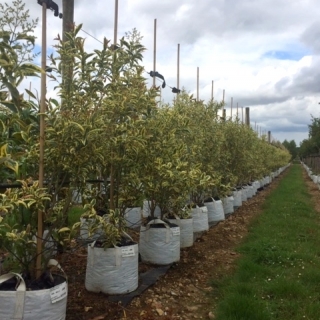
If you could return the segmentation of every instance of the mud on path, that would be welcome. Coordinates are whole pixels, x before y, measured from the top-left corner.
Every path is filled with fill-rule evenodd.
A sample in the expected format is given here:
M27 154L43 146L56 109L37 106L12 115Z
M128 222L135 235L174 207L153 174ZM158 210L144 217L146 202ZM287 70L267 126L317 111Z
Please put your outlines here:
M249 223L261 212L261 207L267 195L276 187L288 170L278 177L267 187L245 203L233 214L224 221L213 227L194 243L192 247L181 250L181 261L173 265L157 282L138 297L134 298L125 308L118 302L110 302L107 295L87 292L84 286L86 263L86 250L82 247L74 253L63 255L60 259L69 278L69 287L67 313L67 320L114 320L127 319L131 320L176 319L214 319L214 312L209 296L211 291L210 280L219 279L224 275L233 270L235 260L239 255L234 250L248 232ZM320 209L319 191L305 173L303 174L311 193L317 201L319 213ZM145 272L150 266L139 263L139 273ZM133 236L138 237L138 232Z

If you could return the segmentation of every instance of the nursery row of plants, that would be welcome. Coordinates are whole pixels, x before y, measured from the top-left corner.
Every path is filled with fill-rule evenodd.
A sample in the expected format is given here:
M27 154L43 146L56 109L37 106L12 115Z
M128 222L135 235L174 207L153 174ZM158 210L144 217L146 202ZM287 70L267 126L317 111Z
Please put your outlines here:
M319 189L320 191L320 176L319 171L312 170L313 166L309 166L307 163L303 163L302 162L303 166L307 172L309 177L313 182Z
M280 143L269 144L264 138L260 139L254 131L240 122L220 118L217 113L223 106L223 102L211 101L197 101L183 90L170 105L161 105L156 101L160 91L155 87L147 88L142 63L144 49L133 32L126 38L121 39L116 51L105 38L102 48L87 53L84 39L78 36L81 25L67 36L68 41L64 42L58 37L55 54L50 56L50 67L52 71L46 78L56 82L55 92L56 98L46 100L44 164L44 188L38 186L39 170L39 101L35 93L27 90L28 100L19 91L19 85L26 76L36 76L44 71L29 63L21 63L19 52L21 40L31 44L34 39L27 34L20 34L13 42L9 32L0 34L0 58L1 76L0 117L0 177L2 186L18 183L20 188L4 188L0 196L0 244L2 259L1 273L15 271L16 275L6 274L0 277L1 289L10 291L5 294L0 290L1 302L12 305L1 318L11 317L15 312L24 312L24 319L36 319L35 311L43 319L63 319L66 305L67 287L61 276L52 277L48 264L60 267L52 258L58 250L62 250L85 229L89 239L94 240L88 247L88 268L97 262L96 250L117 247L118 256L137 259L139 245L135 244L133 249L125 249L133 243L124 233L128 216L128 208L148 205L148 215L143 236L149 244L149 228L169 229L166 239L172 234L180 235L179 224L172 231L163 220L170 217L181 220L190 217L193 207L201 207L211 199L229 199L229 205L234 192L245 187L258 188L258 182L269 177L287 164L291 156ZM39 301L34 302L29 291L25 293L24 307L17 307L14 289L24 283L29 290L45 289L47 293L39 295L48 299L39 313ZM74 204L75 198L80 197L83 208L82 222L68 226L68 213ZM117 258L115 266L123 266L126 272L136 272L134 268ZM36 236L40 221L39 211L45 228L43 237ZM100 270L109 270L109 258L98 263ZM42 277L37 277L38 270L35 263L41 257ZM135 283L119 293L135 290ZM92 288L86 283L87 289L97 291L96 284ZM87 271L89 282L92 275L95 271ZM61 309L57 313L52 305ZM204 212L197 211L198 217ZM92 185L88 181L99 182ZM153 242L159 243L160 237ZM171 263L163 259L162 263ZM115 288L123 287L114 284Z
M299 152L300 159L315 173L318 174L320 173L320 152L319 154L320 146L320 118L314 117L312 115L311 123L308 127L309 131L308 139L303 140L300 145Z
M313 155L307 156L302 159L303 163L308 166L309 170L310 170L316 175L320 173L320 156L319 154L315 154Z

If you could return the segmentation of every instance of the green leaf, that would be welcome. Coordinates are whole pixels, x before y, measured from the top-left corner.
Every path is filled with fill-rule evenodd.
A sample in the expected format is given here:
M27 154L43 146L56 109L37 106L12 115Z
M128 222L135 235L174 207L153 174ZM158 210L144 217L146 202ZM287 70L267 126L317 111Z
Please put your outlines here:
M25 90L29 96L33 98L34 99L38 99L36 97L30 90L26 89Z

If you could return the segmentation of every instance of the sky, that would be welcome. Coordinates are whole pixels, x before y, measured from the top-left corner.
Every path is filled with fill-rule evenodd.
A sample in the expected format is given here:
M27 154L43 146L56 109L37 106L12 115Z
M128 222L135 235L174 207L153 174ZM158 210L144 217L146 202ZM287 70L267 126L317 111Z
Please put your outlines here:
M260 134L271 130L272 138L279 141L294 140L299 145L302 140L308 138L308 126L311 122L311 115L320 118L320 5L318 0L198 0L187 0L183 1L171 0L119 0L118 25L118 38L135 28L143 35L142 43L146 48L143 63L146 72L153 70L154 21L157 18L157 31L156 70L164 76L168 87L162 90L161 97L164 102L170 103L175 96L169 87L177 87L177 48L180 43L180 87L195 95L197 94L197 68L199 68L199 98L206 101L211 98L212 80L214 87L214 100L222 101L224 89L227 115L231 116L231 98L234 116L238 105L239 117L242 118L242 108L249 107L251 124ZM101 43L93 38L102 41L104 37L113 40L114 28L115 0L74 0L75 4L74 18L76 25L83 23L80 35L86 38L86 44L88 51L101 48ZM47 11L47 35L49 52L53 51L54 38L62 32L62 21ZM37 48L41 49L41 7L36 0L26 0L26 6L32 17L40 19L37 31ZM32 80L32 89L40 90L40 82ZM48 83L48 95L54 95L53 88ZM152 78L145 72L148 84L152 86ZM55 0L59 7L62 12L62 0ZM0 0L0 3L11 3L13 0Z

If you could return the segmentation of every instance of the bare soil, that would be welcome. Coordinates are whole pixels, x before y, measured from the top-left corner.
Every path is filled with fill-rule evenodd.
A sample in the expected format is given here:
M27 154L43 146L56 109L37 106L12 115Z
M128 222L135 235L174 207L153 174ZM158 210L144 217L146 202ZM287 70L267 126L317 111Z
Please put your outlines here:
M181 250L181 261L173 265L155 284L133 300L128 306L124 307L119 303L110 302L107 295L87 292L84 286L86 263L86 249L82 247L72 254L63 254L60 260L64 267L69 279L69 286L67 313L67 320L104 320L119 319L142 320L165 319L215 319L215 311L212 302L210 281L221 278L234 269L236 260L239 256L235 249L247 234L250 223L260 214L264 200L271 191L276 188L280 180L286 173L283 173L268 186L254 197L243 204L236 212L201 236L192 247ZM304 171L303 175L318 211L320 212L319 190L312 182ZM139 273L146 272L151 266L139 263ZM138 233L132 235L138 238Z

